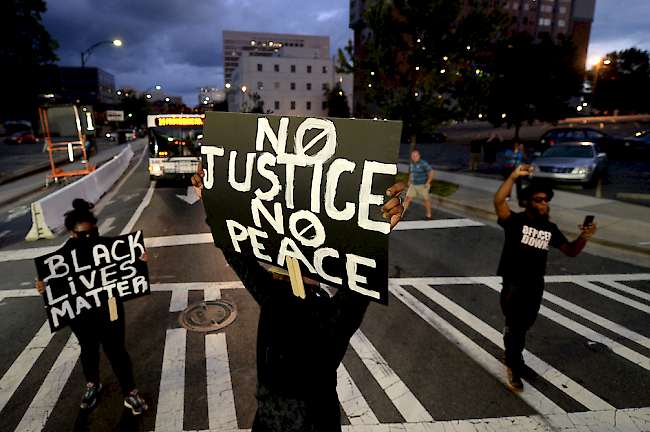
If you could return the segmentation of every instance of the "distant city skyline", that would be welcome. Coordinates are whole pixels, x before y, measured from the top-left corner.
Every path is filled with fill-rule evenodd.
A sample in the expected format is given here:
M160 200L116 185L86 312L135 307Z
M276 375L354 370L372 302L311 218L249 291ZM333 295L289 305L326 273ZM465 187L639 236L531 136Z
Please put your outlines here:
M224 85L224 75L222 30L229 30L330 36L330 56L346 45L354 35L349 26L349 0L333 0L325 3L290 0L269 0L265 2L238 2L211 0L192 4L179 0L151 3L116 0L109 3L101 0L49 0L42 22L46 29L61 46L56 52L61 66L80 66L80 52L103 40L121 39L124 45L118 48L109 44L98 47L87 60L87 66L101 68L115 76L117 88L125 85L145 89L159 84L165 94L182 95L184 103L191 107L197 104L198 87ZM596 9L587 58L634 47L650 51L650 2L635 0L596 0Z

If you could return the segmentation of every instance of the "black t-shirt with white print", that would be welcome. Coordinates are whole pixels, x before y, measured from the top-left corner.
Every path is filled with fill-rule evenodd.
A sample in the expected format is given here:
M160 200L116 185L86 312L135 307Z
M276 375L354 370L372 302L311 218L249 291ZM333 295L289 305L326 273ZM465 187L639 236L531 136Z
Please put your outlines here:
M561 233L556 225L546 220L540 220L532 218L523 213L513 213L504 221L499 220L498 224L504 227L506 238L497 274L505 278L533 280L543 279L546 271L546 265L549 246L558 248L567 243L567 238Z

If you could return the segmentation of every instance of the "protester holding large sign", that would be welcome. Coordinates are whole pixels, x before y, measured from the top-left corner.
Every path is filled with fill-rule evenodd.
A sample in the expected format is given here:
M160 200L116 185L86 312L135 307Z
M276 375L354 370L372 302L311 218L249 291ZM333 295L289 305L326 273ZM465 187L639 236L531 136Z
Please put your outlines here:
M136 415L147 409L144 399L139 395L134 381L131 360L125 348L125 326L123 301L150 293L147 268L148 256L141 231L114 238L99 237L96 217L91 211L93 205L81 199L74 199L72 210L65 214L65 225L72 237L59 250L35 259L38 276L36 286L39 292L44 295L45 305L52 332L69 325L80 343L82 368L87 381L86 391L81 403L81 409L90 408L95 404L102 387L99 375L99 349L101 345L120 383L124 398L124 405Z
M352 336L359 327L371 299L386 301L387 269L387 235L398 222L403 212L400 195L404 189L404 183L392 185L396 167L390 167L390 151L396 160L400 125L338 119L307 119L267 116L237 115L214 115L207 113L205 127L206 133L202 150L207 157L206 172L200 167L192 182L203 201L216 245L221 248L226 260L261 307L257 338L258 407L252 431L341 431L341 423L337 387L337 371ZM283 266L287 257L296 258L307 275L339 288L334 297L314 283L307 282L306 297L302 299L292 294L291 282L264 269L257 260ZM286 145L289 135L294 136L293 154ZM274 153L263 150L268 139ZM245 158L237 157L238 152L247 154ZM384 205L384 194L390 197ZM245 166L237 160L246 159Z

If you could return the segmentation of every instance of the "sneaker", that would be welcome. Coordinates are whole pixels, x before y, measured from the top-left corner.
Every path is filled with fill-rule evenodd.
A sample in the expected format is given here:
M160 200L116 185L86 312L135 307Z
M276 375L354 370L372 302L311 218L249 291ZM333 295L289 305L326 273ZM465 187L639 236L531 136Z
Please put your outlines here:
M520 375L523 379L528 380L534 381L539 379L540 375L533 369L524 363L522 363L522 365L518 368L519 370L518 371Z
M86 388L86 392L84 396L80 405L81 409L86 409L90 408L96 404L98 395L100 391L101 391L103 387L101 383L97 385L91 382L88 382Z
M129 394L129 396L124 399L124 406L132 410L133 415L138 415L147 410L148 406L143 398L138 394L138 390L136 389Z
M506 366L508 386L514 391L519 392L523 392L523 383L520 376L517 371L511 369L513 368Z

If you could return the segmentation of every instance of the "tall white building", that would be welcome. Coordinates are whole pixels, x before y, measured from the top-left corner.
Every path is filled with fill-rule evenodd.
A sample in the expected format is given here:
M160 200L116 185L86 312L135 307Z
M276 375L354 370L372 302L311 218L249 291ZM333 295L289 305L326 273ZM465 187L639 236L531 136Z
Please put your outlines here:
M242 52L237 68L233 71L231 79L231 95L228 99L228 111L233 112L240 112L245 101L250 108L254 103L250 96L257 93L264 103L264 112L269 111L277 115L310 116L327 116L325 91L340 83L343 91L347 97L351 113L352 108L353 76L335 72L338 58L322 58L320 50L316 48L294 47L284 46L269 57L255 56L248 52Z

